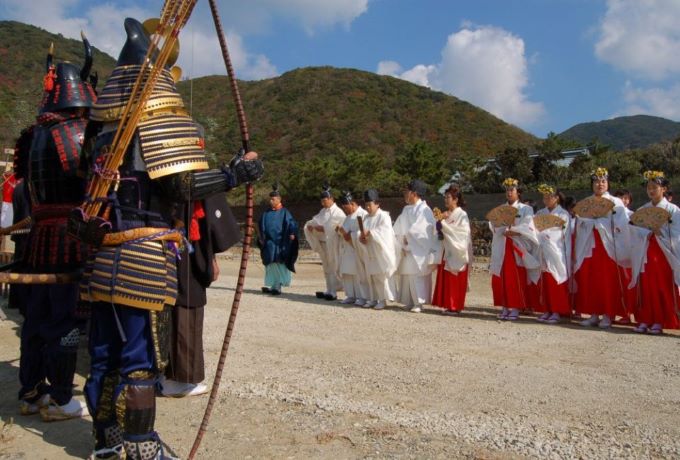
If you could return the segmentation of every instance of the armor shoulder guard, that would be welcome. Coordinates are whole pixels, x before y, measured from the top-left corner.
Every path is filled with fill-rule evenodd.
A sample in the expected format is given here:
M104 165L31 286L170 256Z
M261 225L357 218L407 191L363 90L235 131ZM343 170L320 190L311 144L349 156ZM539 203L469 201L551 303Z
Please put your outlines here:
M80 159L81 150L83 145L84 135L87 122L84 119L76 118L57 123L49 127L50 133L54 143L63 171L69 174L75 174L78 170Z
M154 179L181 172L203 170L208 169L209 165L204 150L204 141L200 133L198 126L189 115L166 113L148 117L142 120L138 126L140 144L145 165L150 178Z

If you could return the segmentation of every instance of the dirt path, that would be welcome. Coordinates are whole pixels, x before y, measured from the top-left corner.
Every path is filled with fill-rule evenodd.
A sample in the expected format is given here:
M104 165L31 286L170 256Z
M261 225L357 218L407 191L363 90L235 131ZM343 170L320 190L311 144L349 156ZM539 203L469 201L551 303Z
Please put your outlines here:
M293 286L276 299L258 293L263 272L261 265L252 263L220 394L199 458L574 458L680 458L680 336L676 333L659 337L635 335L623 327L606 332L571 325L545 326L528 317L516 323L497 322L491 304L488 273L475 273L466 311L461 317L445 317L430 307L420 314L411 314L396 306L379 312L317 301L312 294L322 288L323 279L320 264L301 263ZM9 320L0 321L0 458L63 458L88 456L91 447L89 419L44 425L38 418L16 416L16 397L19 348L15 310L4 310ZM180 456L186 457L201 419L207 397L190 399L159 399L157 428L165 442ZM208 374L212 375L221 344L238 268L235 260L222 260L222 276L209 292L209 307L206 313L206 358ZM77 386L79 395L87 367L86 349L82 349Z

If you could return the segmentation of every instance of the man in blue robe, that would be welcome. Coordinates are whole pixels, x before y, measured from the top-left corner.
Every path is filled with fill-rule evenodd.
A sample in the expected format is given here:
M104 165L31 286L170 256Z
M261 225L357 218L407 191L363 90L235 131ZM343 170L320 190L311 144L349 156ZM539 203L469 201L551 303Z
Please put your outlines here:
M265 267L265 278L262 292L277 295L281 294L281 286L290 286L292 275L295 270L294 266L298 255L298 224L288 210L281 204L281 196L278 190L278 185L274 185L270 197L270 208L265 211L260 218L258 227L259 231L258 244L261 250L261 257Z

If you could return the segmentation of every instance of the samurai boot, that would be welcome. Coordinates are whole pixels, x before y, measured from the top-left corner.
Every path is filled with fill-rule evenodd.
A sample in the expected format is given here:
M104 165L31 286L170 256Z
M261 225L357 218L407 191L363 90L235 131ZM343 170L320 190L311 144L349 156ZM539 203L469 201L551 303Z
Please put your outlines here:
M154 428L156 408L155 401L155 395L158 377L157 373L152 370L136 370L122 377L115 405L117 422L123 429L123 443L127 460L149 460L163 458L162 447L160 440Z
M95 428L96 446L94 451L90 458L92 460L98 459L111 460L117 460L126 458L123 443L123 434L119 425L115 424L104 428Z

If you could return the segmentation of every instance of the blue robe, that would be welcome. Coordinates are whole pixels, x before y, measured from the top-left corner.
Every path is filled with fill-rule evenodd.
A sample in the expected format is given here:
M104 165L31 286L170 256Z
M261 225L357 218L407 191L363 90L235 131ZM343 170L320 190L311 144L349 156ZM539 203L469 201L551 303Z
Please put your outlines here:
M259 222L259 233L258 244L261 250L261 257L264 264L281 263L285 265L291 272L295 272L294 265L297 259L298 253L298 225L289 211L282 207L277 210L268 209L261 215ZM290 240L290 234L295 235L295 240Z

